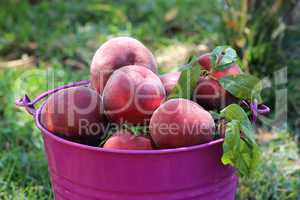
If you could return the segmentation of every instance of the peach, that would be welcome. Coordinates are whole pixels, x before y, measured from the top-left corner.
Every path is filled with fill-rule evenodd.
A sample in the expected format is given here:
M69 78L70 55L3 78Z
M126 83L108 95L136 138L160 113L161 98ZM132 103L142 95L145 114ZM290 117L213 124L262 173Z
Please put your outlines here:
M234 64L229 65L231 66L223 70L216 70L212 72L212 76L213 76L218 79L224 76L235 75L239 74L241 72L240 67L236 64L232 63ZM198 62L200 65L202 69L206 70L211 71L212 64L211 62L210 55L209 53L201 55L198 59ZM218 60L218 64L221 61L222 57L221 55Z
M157 64L153 55L142 43L135 39L130 37L118 37L109 40L102 45L96 52L94 56L90 67L91 79L91 85L98 93L102 94L104 88L109 78L113 71L121 67L129 65L134 65L147 67L155 73L156 73L157 69Z
M233 76L237 75L241 73L240 67L236 64L231 64L231 66L223 70L221 70L211 71L209 76L207 78L203 78L201 77L195 90L194 95L194 100L195 100L202 106L206 109L210 110L221 109L230 104L237 101L237 98L232 95L223 88L218 81L218 79L219 79L226 76ZM202 58L202 68L207 69L206 66L211 66L210 61L209 55L205 54ZM201 58L200 60L199 58L199 64L200 62ZM206 61L206 63L203 62ZM208 61L209 58L209 63Z
M230 104L236 101L237 99L223 88L217 80L212 79L208 77L205 78L201 77L195 90L194 94L194 98L197 103L203 107L208 110L218 110L225 107L225 106Z
M152 72L152 71L145 67L134 65L123 67L117 70L112 74L105 87L103 93L103 101L105 112L112 122L119 123L139 124L143 124L150 119L150 117L155 110L160 106L166 96L164 87L158 76Z
M62 90L56 93L49 97L46 103L41 112L41 122L44 127L57 135L70 140L83 143L99 138L100 140L100 136L103 132L106 124L106 122L101 104L102 104L100 96L93 90L87 87L81 86Z
M201 55L198 59L198 63L201 65L202 69L210 71L212 66L210 57L210 53L208 53Z
M133 150L149 150L153 149L152 147L151 140L148 138L141 136L136 136L127 131L126 131L122 130L124 131L119 131L117 132L106 141L103 147L103 148L110 149L114 149Z
M155 144L160 148L174 148L183 147L205 143L213 140L213 133L215 126L214 121L210 113L205 110L195 102L185 99L180 98L169 100L160 106L153 114L150 121L150 134Z
M180 77L181 73L179 72L170 72L172 73L168 73L160 76L160 79L163 84L166 91L167 96L168 95L176 85Z

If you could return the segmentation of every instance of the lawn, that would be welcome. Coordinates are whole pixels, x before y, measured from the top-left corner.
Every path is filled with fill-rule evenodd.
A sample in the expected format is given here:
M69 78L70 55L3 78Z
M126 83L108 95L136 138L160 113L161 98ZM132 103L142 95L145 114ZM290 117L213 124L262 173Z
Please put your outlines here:
M138 38L153 51L158 61L161 73L167 72L175 66L184 63L192 55L198 55L218 45L228 44L236 48L242 58L241 63L245 69L263 78L268 78L274 82L274 73L283 66L288 66L288 84L276 86L287 89L288 119L279 125L260 119L257 138L262 148L262 161L253 177L241 179L239 185L237 199L246 200L296 200L300 199L300 183L299 128L299 79L300 51L299 47L300 35L300 18L292 8L296 7L295 1L287 1L281 4L276 1L267 1L271 4L264 4L253 10L249 5L245 12L245 2L236 3L232 1L224 2L220 0L189 0L181 1L177 0L109 1L82 1L76 0L63 2L58 0L48 1L33 0L29 1L6 0L0 2L0 124L0 199L7 200L27 199L32 200L52 199L50 182L48 177L47 162L44 154L42 138L31 117L23 110L15 107L15 99L26 94L33 97L46 90L69 82L89 79L89 65L94 52L104 41L114 36L127 35ZM276 110L276 87L272 86L264 91L265 102ZM266 15L266 5L272 5L276 14ZM274 111L269 118L277 118ZM244 32L249 29L251 34ZM284 21L285 29L281 26Z

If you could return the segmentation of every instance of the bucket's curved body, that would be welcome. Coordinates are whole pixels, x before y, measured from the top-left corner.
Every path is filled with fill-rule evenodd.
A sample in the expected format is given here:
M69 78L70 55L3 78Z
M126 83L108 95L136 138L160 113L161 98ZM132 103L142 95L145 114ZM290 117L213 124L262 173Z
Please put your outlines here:
M108 150L100 148L87 146L67 141L56 136L46 130L40 123L40 111L43 106L36 112L36 122L42 133L49 166L49 170L54 194L56 200L168 200L233 200L236 192L237 179L234 173L234 169L229 166L225 166L221 163L222 149L222 139L205 144L196 146L176 149L164 150L140 151Z
M71 84L60 86L41 94L31 102L27 95L15 102L17 106L25 107L28 112L35 117L37 127L41 130L45 147L55 200L234 200L237 183L237 178L234 174L234 168L221 164L222 148L223 139L216 140L205 144L184 148L161 150L110 150L97 147L92 147L71 142L56 136L44 128L40 122L41 111L45 103L36 111L34 105L44 98L62 89L83 85L88 85L90 81L80 81Z

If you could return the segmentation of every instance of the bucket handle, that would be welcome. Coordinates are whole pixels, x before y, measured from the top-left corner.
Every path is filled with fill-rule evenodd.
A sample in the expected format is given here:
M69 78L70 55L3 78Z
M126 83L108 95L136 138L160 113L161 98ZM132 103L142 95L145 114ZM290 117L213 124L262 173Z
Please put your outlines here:
M60 86L56 88L49 90L37 96L32 102L29 97L25 94L23 98L17 99L15 103L17 107L25 107L25 108L30 115L35 116L36 112L34 105L46 97L54 93L63 89L79 86L87 85L91 82L88 80L84 80L82 81L74 82L69 84Z

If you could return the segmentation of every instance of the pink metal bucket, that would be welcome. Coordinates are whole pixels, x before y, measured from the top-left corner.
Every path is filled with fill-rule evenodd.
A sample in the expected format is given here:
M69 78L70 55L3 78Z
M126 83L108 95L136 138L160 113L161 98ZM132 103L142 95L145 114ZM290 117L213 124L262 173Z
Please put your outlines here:
M40 114L43 104L36 112L34 104L51 94L59 90L80 85L87 85L89 81L82 81L51 90L41 95L32 101L26 96L15 103L19 106L23 106L34 116L37 126L41 131L44 141L45 150L47 156L53 191L56 200L234 200L237 184L237 178L234 173L236 172L232 167L223 165L221 162L223 140L219 139L205 144L184 148L160 150L109 150L101 148L88 146L68 141L56 136L44 128L40 122Z

